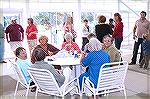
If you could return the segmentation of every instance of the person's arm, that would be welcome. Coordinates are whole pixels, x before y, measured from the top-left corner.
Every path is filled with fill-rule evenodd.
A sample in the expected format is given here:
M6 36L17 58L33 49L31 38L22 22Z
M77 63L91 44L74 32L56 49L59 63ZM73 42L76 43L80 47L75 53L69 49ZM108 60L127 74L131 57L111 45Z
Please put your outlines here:
M137 27L135 22L135 25L133 29L133 38L134 40L137 36L135 34Z
M52 52L52 56L53 55L59 52L60 50L52 45L50 44L48 44L48 52Z
M81 51L78 45L76 44L78 43L74 43L73 46L75 50L79 53L81 53Z
M86 67L87 65L88 67L91 62L91 58L92 60L90 53L85 57L85 56L86 55L82 56L81 60L81 64Z
M50 66L49 64L48 67L47 67L49 71L53 74L56 80L56 81L61 82L63 83L65 80L65 76L61 74L60 74L54 69L52 65Z
M37 34L38 32L37 28L34 24L32 29L33 29L32 33L31 31L28 36L30 36L34 34Z
M137 36L135 34L137 28L136 24L133 29L133 38L134 40Z
M31 54L31 63L34 64L36 60L35 56L33 54L36 49L40 47L37 45L33 50Z
M67 44L64 42L63 42L61 50L62 49L66 50L66 49L68 45L69 44Z
M7 42L9 43L10 42L9 39L9 35L8 37L9 33L9 26L8 26L5 31L6 37Z
M24 30L20 24L21 31L20 31L22 34L22 42L24 39Z
M108 53L110 57L110 61L113 62L114 62L116 57L114 56L116 56L116 52L114 50L110 50L109 52L108 50Z

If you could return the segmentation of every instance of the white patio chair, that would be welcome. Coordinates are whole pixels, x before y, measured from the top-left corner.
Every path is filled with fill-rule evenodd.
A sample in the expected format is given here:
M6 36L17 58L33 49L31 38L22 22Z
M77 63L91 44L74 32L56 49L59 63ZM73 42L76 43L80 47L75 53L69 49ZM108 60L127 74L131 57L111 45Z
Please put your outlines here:
M17 77L17 82L15 90L14 96L16 96L17 91L19 84L19 83L27 89L25 97L26 96L27 97L28 96L29 88L31 88L35 86L35 85L30 86L30 82L31 81L27 82L20 68L15 61L16 60L9 60L11 63L13 67L13 71L14 70Z
M106 63L102 65L99 73L98 83L96 88L94 88L94 84L87 78L85 76L85 82L83 82L84 84L83 83L84 90L88 89L94 96L94 99L96 99L96 95L100 95L104 94L108 96L109 93L120 91L124 91L125 99L127 98L126 96L126 92L124 82L128 67L128 63L124 61L120 62ZM108 66L110 67L105 67Z
M64 84L60 87L59 88L58 84L55 79L53 75L50 71L45 69L30 68L29 67L28 72L37 87L36 92L36 98L38 94L38 92L39 92L47 94L52 95L59 97L63 97L61 98L64 99L64 97L65 95L73 90L78 91L77 87L73 84L75 84L75 80L77 80L77 78L72 79L72 80L65 84Z

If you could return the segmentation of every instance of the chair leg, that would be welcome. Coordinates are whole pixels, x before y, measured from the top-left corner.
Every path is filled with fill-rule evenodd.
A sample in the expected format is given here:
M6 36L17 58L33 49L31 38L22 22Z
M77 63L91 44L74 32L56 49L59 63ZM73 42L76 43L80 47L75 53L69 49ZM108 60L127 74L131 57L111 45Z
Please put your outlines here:
M36 88L35 98L36 96L37 98L38 92L38 88Z
M96 95L94 93L94 99L96 99Z
M16 94L18 87L19 83L18 80L16 86L14 96L16 96Z
M27 85L26 98L28 95L29 89L29 85Z
M124 88L123 92L124 90L125 99L127 99L127 96L125 88Z

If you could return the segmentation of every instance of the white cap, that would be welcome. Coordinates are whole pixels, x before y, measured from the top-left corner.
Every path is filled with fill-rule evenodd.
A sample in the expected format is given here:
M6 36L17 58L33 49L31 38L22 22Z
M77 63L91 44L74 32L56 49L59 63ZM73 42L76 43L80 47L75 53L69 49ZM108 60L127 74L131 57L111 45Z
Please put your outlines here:
M11 17L11 21L16 20L18 19L14 17Z

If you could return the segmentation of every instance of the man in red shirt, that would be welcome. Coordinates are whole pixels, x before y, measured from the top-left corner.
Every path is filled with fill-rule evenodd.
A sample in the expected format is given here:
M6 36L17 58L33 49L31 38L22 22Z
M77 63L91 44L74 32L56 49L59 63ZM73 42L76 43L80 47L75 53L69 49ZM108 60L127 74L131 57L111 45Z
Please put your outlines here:
M27 39L29 47L30 53L31 56L31 51L37 44L37 35L36 35L38 31L37 28L33 23L33 19L32 18L28 18L28 25L26 31Z
M22 42L24 38L24 30L21 25L17 24L16 20L18 20L16 18L12 17L11 20L11 24L7 27L5 31L6 35L7 42L9 43L13 52L15 52L16 48L21 47L22 47Z

